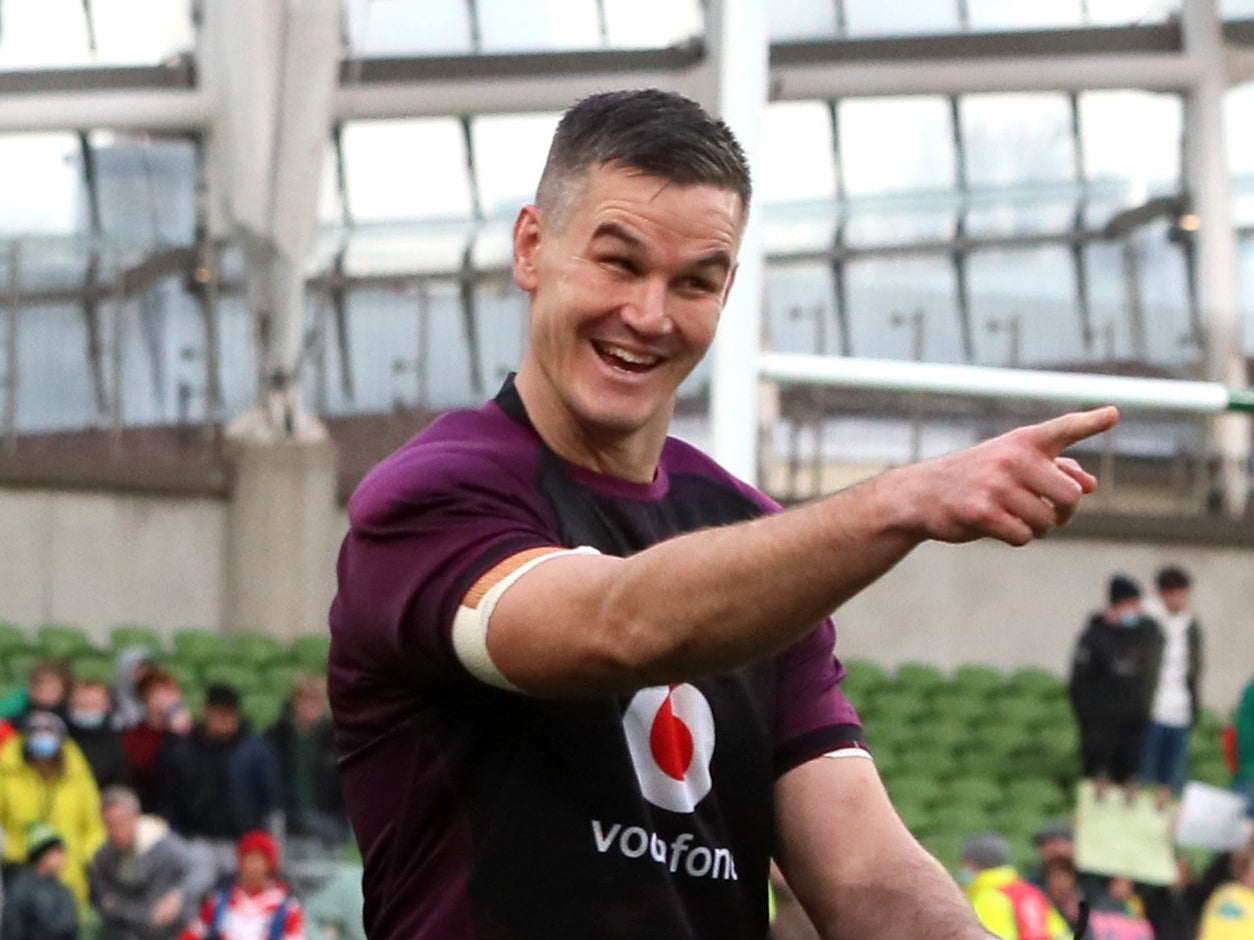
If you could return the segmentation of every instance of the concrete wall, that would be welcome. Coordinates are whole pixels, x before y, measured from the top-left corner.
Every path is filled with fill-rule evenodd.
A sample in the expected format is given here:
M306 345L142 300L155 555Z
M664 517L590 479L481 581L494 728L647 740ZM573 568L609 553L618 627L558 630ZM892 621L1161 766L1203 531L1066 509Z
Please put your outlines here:
M916 659L949 668L965 662L986 662L1003 668L1036 664L1064 675L1073 642L1088 613L1102 604L1108 574L1120 569L1148 583L1156 569L1167 562L1182 562L1195 575L1195 603L1206 631L1209 664L1203 687L1208 705L1230 707L1254 672L1254 576L1254 553L1247 550L1053 537L1022 550L991 543L924 546L838 613L838 652L847 657L868 658L889 666ZM184 499L30 490L0 492L0 617L31 627L46 621L64 621L88 628L103 638L110 625L131 620L171 630L186 625L228 628L224 621L226 502L208 498ZM343 511L335 511L325 557L332 559L347 525ZM334 570L329 561L316 588L323 604L334 591Z

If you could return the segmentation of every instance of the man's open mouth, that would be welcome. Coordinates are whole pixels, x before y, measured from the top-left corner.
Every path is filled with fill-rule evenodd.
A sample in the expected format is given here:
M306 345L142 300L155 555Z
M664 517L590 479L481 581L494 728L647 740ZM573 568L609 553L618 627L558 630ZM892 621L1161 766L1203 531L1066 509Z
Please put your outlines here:
M654 355L635 352L614 344L594 340L592 344L599 356L613 367L627 372L638 373L647 371L661 361L661 357Z

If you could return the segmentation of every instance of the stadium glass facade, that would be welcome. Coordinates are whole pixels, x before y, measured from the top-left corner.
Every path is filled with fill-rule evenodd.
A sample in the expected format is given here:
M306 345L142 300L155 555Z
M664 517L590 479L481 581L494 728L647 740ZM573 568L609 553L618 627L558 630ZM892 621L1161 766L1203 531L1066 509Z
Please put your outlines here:
M1170 87L917 93L857 86L846 96L774 100L764 114L756 177L765 267L762 341L770 349L879 358L1196 377L1205 376L1208 334L1197 293L1196 218L1187 177L1185 99ZM0 189L0 348L4 355L0 435L116 425L221 423L251 406L267 380L257 348L266 339L244 288L246 257L240 243L206 236L205 190L214 186L204 129L101 127L20 132L0 120L0 161L9 179ZM325 146L316 247L302 262L308 280L298 373L306 407L322 416L374 413L412 406L443 408L482 399L517 360L524 332L525 304L508 279L509 229L518 206L530 198L557 114L505 92L498 110L360 116L341 108ZM707 10L697 0L350 0L344 4L339 88L459 79L508 90L515 74L639 74L639 63L678 74L702 59ZM993 53L1007 61L1076 50L1163 51L1180 44L1181 4L1154 0L909 0L792 0L768 4L772 70L796 64ZM0 103L102 84L193 88L214 78L199 46L204 3L129 0L6 0L0 8ZM1254 88L1234 83L1223 103L1240 272L1242 341L1249 350L1254 297ZM895 459L948 446L965 432L950 419L910 442L898 414L885 413L873 441L834 424L823 447L851 456ZM1201 449L1205 435L1197 422L1178 421L1123 433L1121 448L1160 456ZM685 388L684 430L702 438L712 369L706 363ZM1226 0L1218 5L1230 45L1254 41L1254 2Z

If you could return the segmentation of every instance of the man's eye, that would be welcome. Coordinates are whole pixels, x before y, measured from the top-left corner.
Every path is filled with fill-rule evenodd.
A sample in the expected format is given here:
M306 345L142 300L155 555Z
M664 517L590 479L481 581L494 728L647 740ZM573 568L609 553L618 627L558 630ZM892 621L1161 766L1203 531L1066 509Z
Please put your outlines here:
M633 274L637 273L637 266L632 260L623 257L611 256L603 259L603 264L616 270L624 273Z

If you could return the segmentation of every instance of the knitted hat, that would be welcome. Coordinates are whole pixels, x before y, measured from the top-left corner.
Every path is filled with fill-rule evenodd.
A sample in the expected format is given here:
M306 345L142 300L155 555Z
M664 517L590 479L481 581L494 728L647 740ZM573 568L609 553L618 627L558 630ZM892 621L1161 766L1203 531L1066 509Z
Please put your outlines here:
M1048 841L1059 840L1074 840L1073 826L1066 820L1050 820L1043 825L1033 834L1033 843L1038 846Z
M34 866L49 849L65 846L61 837L55 829L45 822L35 821L27 824L25 830L25 839L28 863Z
M244 834L240 839L237 846L237 859L241 862L245 855L251 853L261 854L268 861L272 875L279 868L279 853L276 841L269 833L261 830L254 830Z
M1132 578L1122 574L1116 574L1109 580L1109 602L1112 606L1131 599L1138 599L1143 595L1139 586Z
M1007 865L1010 860L1010 851L1008 841L997 832L982 832L969 837L963 844L961 854L962 860L971 862L982 870Z

